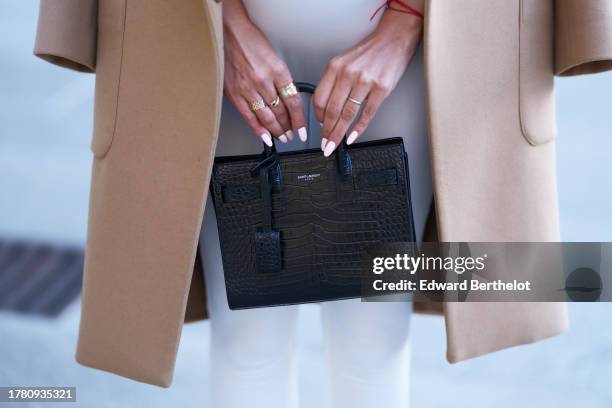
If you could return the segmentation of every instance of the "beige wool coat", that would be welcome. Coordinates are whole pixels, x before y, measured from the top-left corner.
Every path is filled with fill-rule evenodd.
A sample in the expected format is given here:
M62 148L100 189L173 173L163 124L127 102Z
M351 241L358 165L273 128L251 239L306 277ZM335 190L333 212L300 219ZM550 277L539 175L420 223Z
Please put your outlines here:
M76 359L82 364L162 387L170 387L183 324L207 316L201 264L197 252L198 239L217 138L222 97L223 54L220 4L213 0L41 0L35 55L57 65L96 74L94 134L92 140L93 162L80 329ZM560 241L555 164L555 122L554 75L570 76L612 69L612 0L428 0L426 11L424 43L435 210L429 220L429 238L444 241ZM446 327L448 361L455 362L556 335L569 328L565 303L442 303Z

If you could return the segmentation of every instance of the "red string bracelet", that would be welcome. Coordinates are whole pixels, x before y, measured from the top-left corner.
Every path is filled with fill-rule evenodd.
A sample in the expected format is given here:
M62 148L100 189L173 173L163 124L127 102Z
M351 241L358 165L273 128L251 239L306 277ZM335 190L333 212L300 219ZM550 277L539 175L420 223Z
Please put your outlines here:
M377 14L384 8L387 8L392 10L409 14L416 16L420 18L424 18L423 14L406 3L401 0L386 0L382 5L377 8L371 17L370 21L374 19ZM393 7L393 3L397 3L402 9Z

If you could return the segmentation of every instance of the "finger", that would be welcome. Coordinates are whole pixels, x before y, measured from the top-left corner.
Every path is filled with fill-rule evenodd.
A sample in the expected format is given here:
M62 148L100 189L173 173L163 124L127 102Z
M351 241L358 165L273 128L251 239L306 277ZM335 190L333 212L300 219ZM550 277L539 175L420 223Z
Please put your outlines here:
M254 134L258 136L264 143L271 147L274 146L269 131L260 123L255 114L251 111L247 101L240 97L233 96L228 94L229 99L234 105L245 121Z
M353 78L348 75L339 75L335 83L334 87L330 96L325 110L325 114L323 122L322 137L325 139L329 140L330 135L340 117L343 108L352 88L353 82Z
M352 144L359 136L363 134L383 102L387 94L383 89L378 88L374 88L368 96L368 100L366 101L360 114L347 139L347 144Z
M259 121L274 137L278 138L281 142L286 143L288 138L284 135L285 131L277 120L274 114L268 106L265 106L254 111L255 115ZM248 101L249 107L252 102L257 101L262 101L265 105L265 101L259 93L255 91L249 91L243 96L246 101Z
M287 109L281 98L279 97L272 81L266 81L259 91L264 98L264 100L272 112L275 116L277 121L285 132L284 133L289 140L292 140L293 136L292 127L290 117ZM278 103L273 107L273 103L276 99L278 97Z
M332 62L326 68L318 85L317 86L312 100L315 114L317 121L322 124L324 121L325 112L329 98L333 89L336 79L337 74L336 64Z
M370 91L371 85L365 82L360 82L350 93L349 98L346 100L338 121L327 139L328 139L322 147L325 157L329 156L341 142L343 137L345 136L349 128L356 118L361 108L361 103L364 103Z
M292 129L296 130L301 141L305 142L307 138L306 122L303 108L300 96L298 95L300 94L286 98L281 98L288 111L292 125ZM285 86L293 81L288 70L284 70L279 72L275 79L274 83L277 89Z

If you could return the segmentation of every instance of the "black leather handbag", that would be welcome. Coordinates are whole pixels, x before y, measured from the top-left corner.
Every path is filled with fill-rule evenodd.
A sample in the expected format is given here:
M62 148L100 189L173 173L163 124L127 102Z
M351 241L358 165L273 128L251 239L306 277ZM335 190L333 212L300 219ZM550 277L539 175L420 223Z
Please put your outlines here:
M278 153L275 148L265 146L263 154L215 158L211 186L217 220L229 308L235 309L316 302L361 297L361 255L368 246L385 242L415 241L415 236L409 184L408 161L401 138L390 138L348 145L344 141L330 157L325 158L320 149L315 149ZM299 91L312 93L315 86L305 83L295 83Z

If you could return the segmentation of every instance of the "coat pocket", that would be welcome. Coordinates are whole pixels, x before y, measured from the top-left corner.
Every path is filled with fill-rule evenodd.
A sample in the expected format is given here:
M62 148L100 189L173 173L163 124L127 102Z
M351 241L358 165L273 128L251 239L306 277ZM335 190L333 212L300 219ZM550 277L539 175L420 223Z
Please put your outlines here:
M555 112L554 69L554 4L552 0L520 0L519 23L519 112L521 128L524 137L531 145L538 145L546 143L554 139L557 134Z
M91 149L95 156L100 158L105 156L110 149L116 129L119 104L126 18L127 0L99 0L98 19L98 45L94 108L94 128Z

